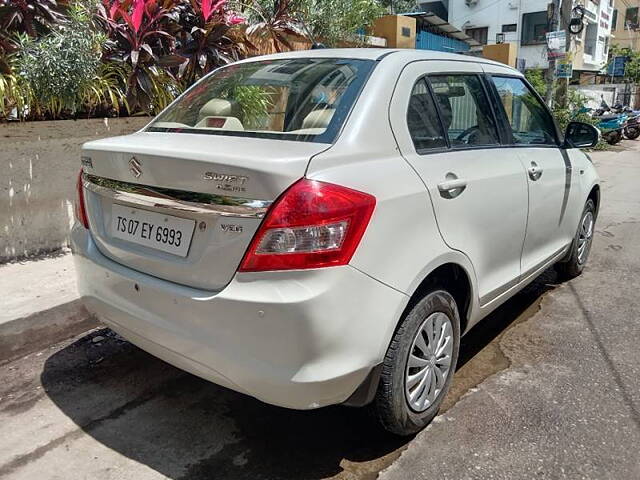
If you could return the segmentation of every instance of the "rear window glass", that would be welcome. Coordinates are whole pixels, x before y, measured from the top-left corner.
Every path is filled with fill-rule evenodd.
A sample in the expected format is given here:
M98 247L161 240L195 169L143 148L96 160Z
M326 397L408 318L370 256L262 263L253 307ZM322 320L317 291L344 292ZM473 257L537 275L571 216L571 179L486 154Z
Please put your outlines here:
M444 136L441 123L438 118L437 110L427 86L425 80L421 79L415 85L410 98L407 115L407 121L408 127L412 140L417 151L432 149L443 148L447 146Z
M333 142L353 105L375 62L368 60L325 58L303 59L296 58L235 64L215 71L189 89L151 123L146 131L159 132L192 133L270 138L327 143Z

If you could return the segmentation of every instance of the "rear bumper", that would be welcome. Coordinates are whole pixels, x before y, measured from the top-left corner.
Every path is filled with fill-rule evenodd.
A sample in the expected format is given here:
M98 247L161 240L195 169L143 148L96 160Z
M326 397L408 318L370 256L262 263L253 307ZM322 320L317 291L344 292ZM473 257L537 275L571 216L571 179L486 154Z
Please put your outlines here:
M141 348L171 364L211 381L275 405L298 409L310 409L345 401L365 379L373 367L382 361L397 319L408 300L407 296L371 278L350 266L304 271L252 273L237 274L221 292L209 292L178 285L124 267L101 254L87 231L77 224L71 232L80 293L88 309L116 331Z

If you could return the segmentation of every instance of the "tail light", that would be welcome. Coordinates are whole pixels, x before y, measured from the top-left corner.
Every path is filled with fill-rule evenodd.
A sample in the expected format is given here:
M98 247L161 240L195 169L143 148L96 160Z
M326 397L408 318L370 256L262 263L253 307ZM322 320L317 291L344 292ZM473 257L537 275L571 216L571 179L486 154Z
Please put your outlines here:
M245 272L275 270L306 269L345 265L350 261L365 231L375 207L376 198L368 194L338 185L305 179L301 179L284 192L281 196L271 207L254 237L238 270Z
M79 174L78 179L76 185L76 195L74 205L74 211L76 220L82 224L86 230L89 226L84 197L84 193L82 179L82 169Z

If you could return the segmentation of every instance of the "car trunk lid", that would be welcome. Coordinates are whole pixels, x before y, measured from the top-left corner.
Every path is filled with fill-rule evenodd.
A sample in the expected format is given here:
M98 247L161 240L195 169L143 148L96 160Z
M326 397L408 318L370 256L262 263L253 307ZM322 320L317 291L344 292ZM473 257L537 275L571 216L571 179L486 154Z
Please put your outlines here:
M139 271L187 286L214 291L223 288L232 278L268 206L289 186L304 175L310 158L328 148L329 144L182 133L140 133L90 142L83 146L82 160L84 173L85 199L91 231L99 250L114 261Z

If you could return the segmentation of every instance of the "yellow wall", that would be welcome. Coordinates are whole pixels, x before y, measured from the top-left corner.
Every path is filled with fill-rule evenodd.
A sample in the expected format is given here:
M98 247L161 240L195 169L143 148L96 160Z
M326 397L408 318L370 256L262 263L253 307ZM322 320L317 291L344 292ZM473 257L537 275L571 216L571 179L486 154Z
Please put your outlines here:
M625 2L617 1L615 2L614 6L618 11L616 26L616 29L612 31L611 45L619 45L622 47L628 47L634 50L640 49L640 31L629 30L624 28L624 22L627 8L640 7L640 0L625 0Z
M397 15L387 15L376 20L373 27L373 35L387 39L387 46L391 48L415 48L416 36L416 21L414 18ZM403 28L409 29L409 36L403 36Z
M483 48L483 57L489 59L508 65L512 67L516 67L517 49L517 45L514 43L504 43L498 44L485 45Z

